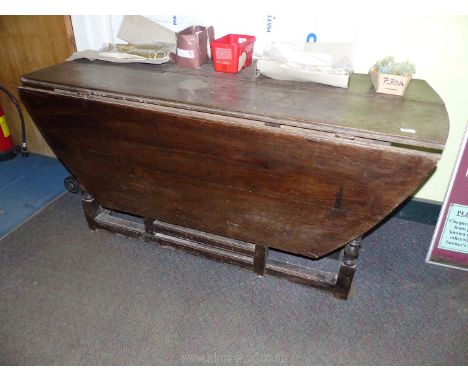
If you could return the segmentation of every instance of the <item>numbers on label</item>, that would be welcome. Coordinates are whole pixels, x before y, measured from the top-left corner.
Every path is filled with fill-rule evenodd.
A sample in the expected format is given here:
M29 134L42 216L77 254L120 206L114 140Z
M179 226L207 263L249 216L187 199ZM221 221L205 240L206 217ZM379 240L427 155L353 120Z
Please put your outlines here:
M401 80L396 79L394 78L388 77L384 77L383 79L383 83L390 86L402 87L404 86L404 82Z

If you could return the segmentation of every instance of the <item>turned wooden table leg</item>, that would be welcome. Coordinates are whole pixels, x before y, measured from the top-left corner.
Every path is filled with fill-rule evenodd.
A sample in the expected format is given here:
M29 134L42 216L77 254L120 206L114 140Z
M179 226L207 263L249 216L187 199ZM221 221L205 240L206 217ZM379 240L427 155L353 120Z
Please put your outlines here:
M145 233L149 235L155 234L154 233L154 227L153 225L154 219L150 218L146 218L142 219L144 220Z
M264 276L265 271L266 261L268 254L268 247L260 245L255 245L255 250L253 266L254 270L255 273L260 276Z
M92 195L87 192L83 192L82 204L89 228L94 231L97 229L97 226L95 218L98 216L101 211L101 206L97 202Z
M361 237L352 241L345 246L337 279L334 294L338 298L346 300L348 296L350 290L354 275L356 267L357 260L359 256L361 244Z

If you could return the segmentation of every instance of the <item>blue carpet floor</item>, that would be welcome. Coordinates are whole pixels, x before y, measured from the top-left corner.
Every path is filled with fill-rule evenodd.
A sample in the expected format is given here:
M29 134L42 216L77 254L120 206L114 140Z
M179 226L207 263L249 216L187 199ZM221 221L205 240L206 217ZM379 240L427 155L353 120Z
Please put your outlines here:
M63 184L64 178L69 174L65 167L57 159L39 155L33 154L26 158L18 156L10 161L0 162L0 239L10 232L48 204L66 190Z

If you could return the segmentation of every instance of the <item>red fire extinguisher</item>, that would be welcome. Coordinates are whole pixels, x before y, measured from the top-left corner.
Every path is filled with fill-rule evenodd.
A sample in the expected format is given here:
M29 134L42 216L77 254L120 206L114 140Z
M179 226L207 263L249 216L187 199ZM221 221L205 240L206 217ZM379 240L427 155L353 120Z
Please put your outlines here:
M2 107L0 106L0 161L2 161L14 158L16 154L14 149L14 145Z
M22 130L22 145L15 148L8 125L6 119L3 109L0 104L0 161L3 161L11 159L15 157L17 152L21 152L21 156L25 157L29 155L26 145L26 134L24 118L19 103L13 95L6 89L0 85L0 91L4 92L12 101L17 109L20 119Z

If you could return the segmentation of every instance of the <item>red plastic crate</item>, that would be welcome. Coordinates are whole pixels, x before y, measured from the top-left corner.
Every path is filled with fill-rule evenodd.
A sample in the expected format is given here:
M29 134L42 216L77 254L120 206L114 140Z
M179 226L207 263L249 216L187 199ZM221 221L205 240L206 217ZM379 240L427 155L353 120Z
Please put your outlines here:
M230 34L210 42L214 67L215 71L232 73L236 73L251 64L254 44L255 40L256 40L254 36L234 34Z

